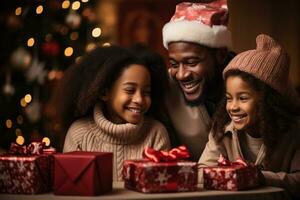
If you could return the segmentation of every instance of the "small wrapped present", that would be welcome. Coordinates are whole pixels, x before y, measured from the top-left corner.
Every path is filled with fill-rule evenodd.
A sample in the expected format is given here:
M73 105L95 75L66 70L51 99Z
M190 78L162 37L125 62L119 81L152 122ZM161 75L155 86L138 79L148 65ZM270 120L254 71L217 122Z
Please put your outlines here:
M123 178L125 182L125 188L145 193L168 192L174 192L195 191L197 188L197 181L198 177L197 173L197 163L181 159L185 158L189 158L189 154L185 146L181 146L173 149L170 152L156 151L150 148L146 148L144 151L144 159L138 160L125 160L123 168Z
M12 143L9 152L0 156L0 193L28 194L33 194L46 192L51 191L52 187L52 182L51 173L53 169L52 162L53 162L52 158L49 154L44 154L43 151L45 147L43 142L33 142L28 146L23 146Z
M107 192L112 190L112 153L96 152L73 151L65 153L55 154L54 158L55 162L54 183L54 194L59 195L73 195L92 196Z
M210 167L204 167L203 169L204 189L224 190L228 190L232 191L243 190L255 187L259 185L258 176L258 167L251 163L246 163L243 159L238 159L234 162L231 162L223 158L222 154L218 162L218 166Z

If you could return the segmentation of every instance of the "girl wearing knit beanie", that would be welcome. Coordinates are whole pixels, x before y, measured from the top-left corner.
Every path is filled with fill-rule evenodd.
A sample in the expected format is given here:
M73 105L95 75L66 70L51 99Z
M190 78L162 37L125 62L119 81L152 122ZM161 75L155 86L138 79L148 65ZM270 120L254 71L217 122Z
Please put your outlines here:
M217 165L220 154L226 157L231 161L241 158L252 162L260 166L261 172L260 180L263 184L285 188L292 197L300 198L300 118L299 99L294 89L291 85L288 79L289 71L289 61L287 53L277 42L267 35L259 35L256 39L257 45L256 49L240 53L227 65L223 72L226 88L226 97L220 105L218 110L215 115L208 142L204 151L200 158L199 162L201 166L212 166Z
M153 68L132 54L129 50L118 47L109 47L101 48L99 47L88 54L78 63L72 66L66 71L64 79L65 95L65 99L61 99L63 112L75 117L71 120L72 124L68 130L65 140L63 151L65 152L77 150L88 151L113 152L113 181L122 181L122 173L123 161L129 159L138 159L142 158L142 153L145 147L151 147L157 150L168 150L170 146L168 135L166 130L162 124L151 117L152 114L157 111L157 106L152 106L151 102L160 102L160 95L158 85L153 83L159 83L156 76L153 76Z

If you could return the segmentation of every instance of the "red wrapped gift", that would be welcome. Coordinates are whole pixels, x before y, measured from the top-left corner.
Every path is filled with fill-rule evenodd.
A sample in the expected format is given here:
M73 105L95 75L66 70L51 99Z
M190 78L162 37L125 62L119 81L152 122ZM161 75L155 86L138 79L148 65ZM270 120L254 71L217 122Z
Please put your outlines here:
M54 194L59 195L79 195L92 196L107 192L112 190L112 153L94 152L75 151L73 152L55 154L54 158L55 162L54 183Z
M234 162L230 162L221 156L218 162L218 166L212 167L204 167L203 169L204 189L226 190L235 191L239 190L243 190L255 187L259 185L258 176L258 167L251 163L247 163L241 159L238 159Z
M51 176L51 172L53 168L52 163L52 157L48 155L42 153L43 144L39 142L33 142L27 147L18 145L13 143L8 154L4 154L0 156L0 193L6 193L29 194L33 194L51 191L52 181ZM41 152L37 152L36 150L41 148Z
M144 152L144 156L148 159L140 160L125 160L123 168L123 178L125 182L125 188L147 193L164 192L174 192L195 191L197 188L197 181L198 177L197 172L197 163L189 161L181 160L175 160L188 156L183 156L182 152L179 147L174 149L169 152L162 152L156 151L150 148L146 148Z

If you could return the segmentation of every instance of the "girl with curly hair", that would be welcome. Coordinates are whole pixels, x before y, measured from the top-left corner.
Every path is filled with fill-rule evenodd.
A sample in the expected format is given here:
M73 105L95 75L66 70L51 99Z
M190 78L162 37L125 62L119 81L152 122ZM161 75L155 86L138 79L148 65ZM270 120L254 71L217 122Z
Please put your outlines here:
M252 162L260 166L261 172L260 181L265 184L271 186L283 187L294 197L300 197L300 124L299 99L294 88L290 84L288 79L289 71L289 62L288 55L280 45L270 37L262 34L256 38L257 46L256 50L251 50L238 54L226 67L223 72L226 89L226 97L220 105L214 117L208 143L199 161L200 166L212 166L217 165L220 154L221 154L231 161L241 158Z
M84 151L92 151L113 152L113 181L122 181L122 169L123 161L127 159L137 159L142 158L143 149L148 146L158 150L169 150L170 144L167 132L163 125L152 117L158 109L158 102L163 94L158 85L159 81L155 75L154 69L127 49L119 47L109 47L101 48L99 47L88 54L78 63L72 66L66 71L63 83L64 98L61 98L61 116L75 116L68 121L72 123L68 130L65 139L63 150L65 152L77 150Z

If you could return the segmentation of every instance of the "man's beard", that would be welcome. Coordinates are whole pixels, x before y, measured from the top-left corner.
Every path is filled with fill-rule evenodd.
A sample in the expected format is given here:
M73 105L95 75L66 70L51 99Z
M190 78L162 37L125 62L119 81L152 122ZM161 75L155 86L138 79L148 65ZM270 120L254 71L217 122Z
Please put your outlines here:
M204 103L206 99L207 87L207 82L205 79L202 87L202 91L196 99L192 100L188 100L185 95L184 91L180 88L182 94L184 98L186 104L190 106L198 106Z
M176 81L179 87L184 98L186 104L190 106L198 106L202 104L204 104L208 101L211 103L217 104L219 101L222 95L223 84L223 80L221 76L220 77L216 77L215 75L215 77L208 79L206 77L202 87L202 91L198 98L197 98L193 100L188 100L185 95L184 92L177 81Z

